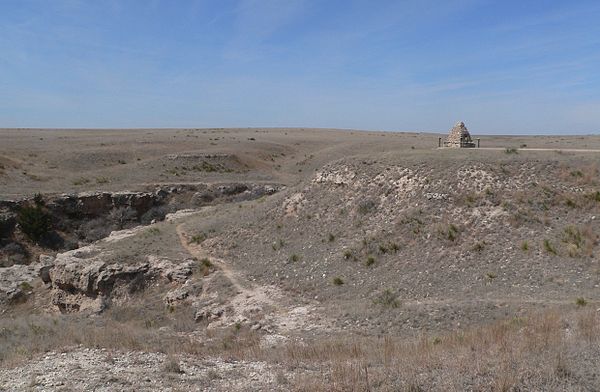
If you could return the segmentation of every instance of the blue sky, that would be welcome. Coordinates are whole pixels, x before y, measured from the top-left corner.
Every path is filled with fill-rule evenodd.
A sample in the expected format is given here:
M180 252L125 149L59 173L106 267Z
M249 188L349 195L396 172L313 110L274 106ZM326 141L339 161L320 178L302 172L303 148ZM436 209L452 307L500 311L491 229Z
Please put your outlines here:
M600 1L517 1L449 0L445 1L265 0L169 0L162 1L0 0L0 127L269 127L280 126L353 128L360 129L447 131L456 120L463 120L474 133L600 133Z

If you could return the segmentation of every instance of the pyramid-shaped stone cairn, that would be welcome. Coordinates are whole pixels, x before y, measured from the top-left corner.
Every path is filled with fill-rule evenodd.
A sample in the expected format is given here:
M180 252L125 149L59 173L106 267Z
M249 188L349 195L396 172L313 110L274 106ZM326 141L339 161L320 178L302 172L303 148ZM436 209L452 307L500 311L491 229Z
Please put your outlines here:
M468 130L463 122L459 120L450 131L448 137L445 142L443 146L450 147L456 147L460 148L469 147L475 147L475 144L472 139Z

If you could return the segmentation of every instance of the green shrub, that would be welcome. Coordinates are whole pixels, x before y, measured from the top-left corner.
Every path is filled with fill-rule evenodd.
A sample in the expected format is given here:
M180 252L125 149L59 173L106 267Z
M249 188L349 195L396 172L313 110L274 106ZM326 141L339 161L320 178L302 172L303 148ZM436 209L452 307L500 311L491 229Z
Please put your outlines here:
M521 250L526 251L530 250L529 249L529 246L528 241L523 241L521 244Z
M300 260L300 256L296 254L292 254L289 258L289 261L294 262L296 262Z
M458 235L458 230L456 226L454 224L450 224L448 227L447 234L447 239L451 241L455 241Z
M582 307L587 305L587 301L582 297L578 297L575 302L578 307Z
M505 151L506 154L516 154L518 153L518 149L516 148L506 148Z
M38 242L41 238L52 230L52 218L39 204L34 206L25 206L20 209L18 213L17 221L23 233L24 233L31 239Z
M335 277L333 280L333 284L339 286L344 284L344 281L339 277Z
M343 255L344 259L348 260L348 259L352 258L353 254L351 250L348 249L344 251Z
M366 267L367 266L370 266L374 264L375 262L375 258L373 256L369 256L365 262Z
M40 193L36 193L33 199L36 206L44 206L45 204L45 202L42 194Z
M335 241L335 235L331 233L329 233L328 237L328 241L331 242Z

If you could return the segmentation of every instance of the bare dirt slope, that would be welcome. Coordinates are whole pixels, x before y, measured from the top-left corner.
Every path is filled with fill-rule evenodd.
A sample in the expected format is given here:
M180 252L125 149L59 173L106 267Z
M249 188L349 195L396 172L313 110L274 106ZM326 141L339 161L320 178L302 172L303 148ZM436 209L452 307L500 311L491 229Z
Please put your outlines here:
M85 388L134 390L138 384L145 388L215 390L519 390L527 389L596 390L600 387L598 371L600 286L600 153L600 137L483 137L481 150L436 149L439 135L303 129L182 129L178 130L0 130L0 195L4 200L69 192L145 190L171 185L179 203L171 209L191 208L137 229L118 232L96 243L80 242L74 251L48 249L27 239L17 230L7 242L29 244L45 261L20 262L3 269L1 281L14 296L2 305L0 386L9 391L14 380L33 389ZM98 377L66 379L64 373L83 357ZM251 193L257 184L275 184L272 192ZM107 381L103 375L112 368L127 374ZM181 196L185 185L194 187L193 196ZM150 372L165 373L168 377L157 379Z

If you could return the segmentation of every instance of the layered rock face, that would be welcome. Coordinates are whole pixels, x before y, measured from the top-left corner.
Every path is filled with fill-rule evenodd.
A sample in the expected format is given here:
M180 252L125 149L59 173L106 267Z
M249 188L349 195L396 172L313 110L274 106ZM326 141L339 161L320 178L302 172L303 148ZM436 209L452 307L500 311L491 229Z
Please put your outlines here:
M105 309L113 297L119 297L137 291L152 282L162 278L166 282L185 283L192 274L197 262L191 259L180 262L149 256L143 261L131 263L118 263L106 261L107 252L102 252L96 246L92 245L72 251L62 253L57 256L48 272L48 278L52 291L52 302L61 312L86 311L97 313Z
M450 147L475 147L470 134L463 121L458 121L450 131L449 135L445 143L445 146Z

